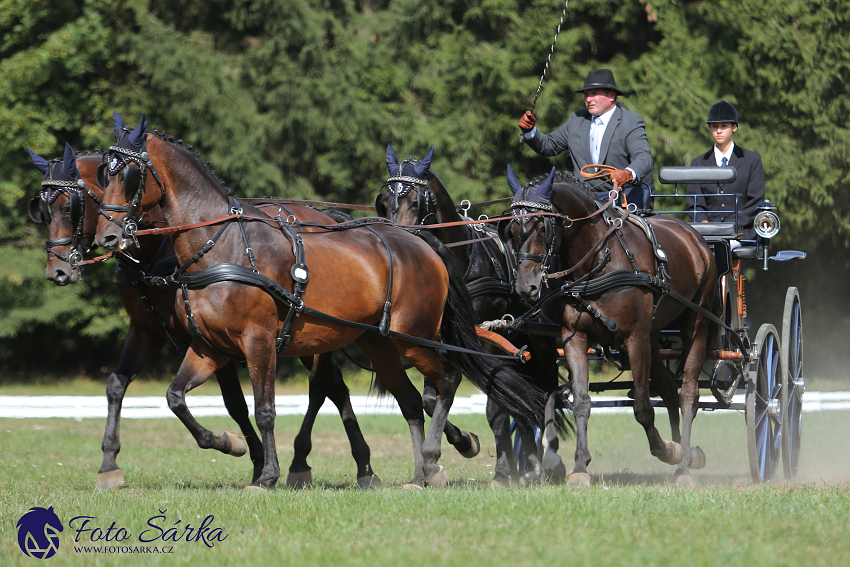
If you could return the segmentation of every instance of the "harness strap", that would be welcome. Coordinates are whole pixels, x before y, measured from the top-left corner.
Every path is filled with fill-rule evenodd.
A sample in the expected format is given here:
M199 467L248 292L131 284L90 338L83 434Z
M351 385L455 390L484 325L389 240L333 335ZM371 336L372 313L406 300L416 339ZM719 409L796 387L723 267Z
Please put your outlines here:
M302 300L275 281L260 273L254 273L249 268L236 264L224 263L208 268L176 276L172 278L183 287L184 304L188 306L188 297L186 289L201 289L214 283L232 281L260 288L278 301L294 304L296 311L310 315L329 322L369 332L381 332L377 326L340 319L304 305ZM516 355L494 355L409 335L389 330L386 336L427 347L461 353L474 354L502 359L513 360L521 359L520 352ZM190 315L190 324L195 323ZM196 326L194 332L199 332Z
M388 336L391 316L391 302L394 272L393 265L393 258L392 251L389 244L383 236L372 228L367 226L366 228L377 236L383 243L387 251L389 262L389 282L387 294L382 317L378 327L379 331L382 336Z

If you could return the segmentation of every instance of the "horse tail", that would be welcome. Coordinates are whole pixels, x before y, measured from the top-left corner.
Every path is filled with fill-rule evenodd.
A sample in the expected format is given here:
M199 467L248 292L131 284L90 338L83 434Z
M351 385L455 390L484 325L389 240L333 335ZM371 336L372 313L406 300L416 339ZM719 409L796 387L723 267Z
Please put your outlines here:
M541 421L548 393L536 384L532 377L524 374L519 368L519 364L491 358L483 349L476 333L471 308L471 298L463 282L463 278L450 251L434 236L423 231L419 234L438 254L446 266L449 276L449 288L443 314L441 330L442 341L447 344L475 351L475 353L446 352L446 358L463 372L466 377L489 397L515 417L528 421Z

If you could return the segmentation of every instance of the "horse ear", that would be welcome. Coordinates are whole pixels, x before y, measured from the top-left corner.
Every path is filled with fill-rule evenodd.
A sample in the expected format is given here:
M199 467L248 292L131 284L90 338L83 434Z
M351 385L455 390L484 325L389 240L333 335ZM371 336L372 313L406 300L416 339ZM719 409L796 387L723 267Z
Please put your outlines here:
M119 141L121 129L125 128L125 123L122 116L115 111L113 113L113 126L115 139L116 143Z
M388 144L386 154L386 161L388 169L390 176L394 176L397 175L398 169L398 159L393 149L390 144Z
M142 141L146 133L147 125L146 114L143 112L140 120L137 126L131 133L128 141L133 147L140 148L142 145Z
M26 148L29 154L32 161L38 170L45 174L49 171L49 162L45 159L38 155L33 152L28 148Z
M424 179L429 171L431 162L433 157L434 149L433 143L429 152L423 160L420 160L418 163L414 164L414 170L417 177Z
M522 191L522 188L513 169L508 164L507 169L507 178L510 189L511 188L512 192L515 197Z
M63 158L62 173L70 177L77 177L77 169L76 165L75 154L71 146L66 142L65 152Z
M538 195L544 199L549 203L551 203L551 200L553 188L553 182L556 169L553 165L551 172L546 179L537 189Z

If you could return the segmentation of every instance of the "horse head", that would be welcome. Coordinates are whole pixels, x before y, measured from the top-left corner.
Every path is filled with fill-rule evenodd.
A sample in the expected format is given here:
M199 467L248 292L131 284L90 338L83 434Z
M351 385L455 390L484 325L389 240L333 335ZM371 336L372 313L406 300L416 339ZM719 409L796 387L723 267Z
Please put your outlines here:
M430 168L434 149L433 144L423 160L405 159L400 163L392 147L388 144L386 156L389 177L380 194L376 197L375 206L378 215L400 224L411 225L434 223L435 202L433 193L429 190Z
M96 242L108 250L125 249L134 242L138 245L135 233L140 226L147 223L146 214L162 202L165 192L151 156L163 141L147 132L147 121L144 112L136 128L131 130L125 126L123 118L115 111L113 118L115 145L110 146L103 163L97 170L97 183L103 190L101 209L103 214L98 223Z
M95 201L91 197L91 187L95 185L95 169L100 160L96 155L77 158L70 145L67 143L63 157L49 161L27 149L36 168L44 174L40 190L29 203L29 214L32 222L47 224L48 238L44 243L48 254L45 277L58 285L76 283L82 275L79 263L91 251L97 220Z
M510 211L512 218L501 220L498 229L500 239L513 248L517 263L515 291L523 301L536 301L540 296L549 264L554 251L560 247L561 233L559 228L563 219L556 215L546 214L555 212L551 201L555 171L554 166L549 175L541 182L532 181L521 187L512 168L508 165L507 172L508 183L513 193L513 199Z

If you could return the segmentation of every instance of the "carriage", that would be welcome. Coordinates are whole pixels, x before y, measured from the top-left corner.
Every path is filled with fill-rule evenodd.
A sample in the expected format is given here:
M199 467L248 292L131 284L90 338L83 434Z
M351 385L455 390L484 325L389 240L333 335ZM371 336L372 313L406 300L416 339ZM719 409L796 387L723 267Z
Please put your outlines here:
M806 258L806 253L788 250L770 256L770 241L779 231L780 221L773 204L766 199L761 205L754 224L758 237L753 241L738 241L738 194L720 195L736 213L734 222L691 222L691 226L706 240L716 259L722 325L715 326L716 333L710 340L702 373L698 382L700 391L711 392L700 397L699 408L706 411L723 410L743 411L745 415L751 476L754 482L770 482L775 476L781 455L785 478L790 480L796 477L800 454L802 423L802 400L805 388L803 369L803 338L800 296L796 287L788 287L780 329L769 323L762 324L753 337L747 318L746 279L739 262L760 262L762 269L767 270L769 261L786 261ZM671 193L652 193L656 208L654 214L696 217L696 195L680 191L679 184L712 183L723 184L736 180L735 167L663 167L658 171L661 184L674 186ZM661 357L668 367L680 358L682 345L675 327L661 330ZM588 359L609 361L622 371L630 369L628 355L608 346L595 345L588 350ZM589 391L596 393L634 388L631 381L590 382ZM634 406L634 399L599 396L592 401L592 408ZM532 323L530 331L543 334L556 332L544 324ZM689 198L691 209L671 208ZM652 406L663 407L665 401L653 396ZM561 395L570 396L569 387ZM733 248L733 242L742 244Z

